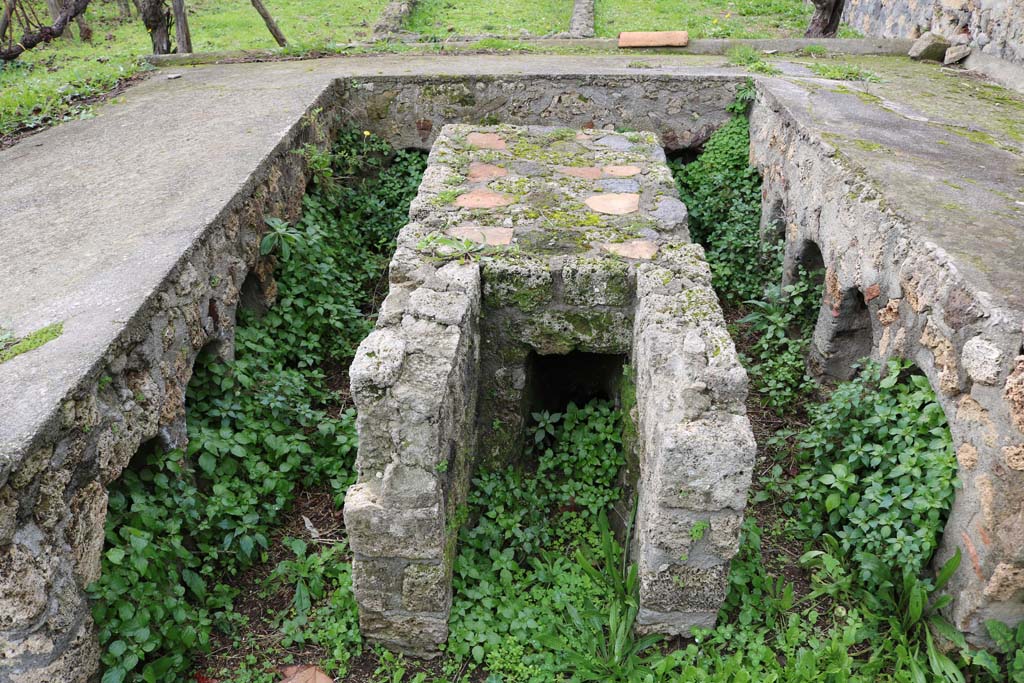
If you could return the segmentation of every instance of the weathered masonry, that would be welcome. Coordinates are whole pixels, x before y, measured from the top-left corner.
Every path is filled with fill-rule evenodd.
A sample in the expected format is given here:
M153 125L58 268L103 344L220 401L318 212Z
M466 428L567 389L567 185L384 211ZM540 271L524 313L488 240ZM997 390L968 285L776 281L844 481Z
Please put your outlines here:
M635 550L640 569L642 630L686 634L692 626L712 626L726 591L729 559L735 554L756 448L745 413L746 377L725 327L701 248L688 242L687 215L655 135L536 127L478 127L446 126L433 146L429 165L390 268L391 287L375 330L362 344L349 374L359 415L358 480L346 497L345 520L354 556L354 586L364 638L428 656L446 639L455 548L470 472L479 465L504 466L516 456L530 402L573 381L591 383L615 364L597 359L625 355L634 369L639 482L634 482L639 497ZM579 379L566 375L570 353L596 354L578 365ZM545 373L530 367L547 357ZM710 530L695 542L694 527Z
M527 75L506 76L504 60L475 59L456 67L467 76L401 76L412 62L403 58L381 76L376 59L355 65L366 73L337 75L269 66L283 81L272 87L245 85L234 75L201 85L194 81L168 99L167 82L145 84L128 95L128 103L89 123L80 135L76 124L41 134L32 144L3 152L0 168L5 194L0 210L1 235L17 258L0 260L0 321L19 335L61 321L64 333L41 348L0 365L0 682L85 681L98 669L99 654L85 589L97 576L103 544L107 484L118 477L142 444L157 438L166 448L184 446L184 403L195 357L206 347L230 358L236 306L274 300L273 263L257 257L266 215L295 219L308 176L301 157L291 152L307 143L324 145L341 123L375 131L399 147L429 146L445 122L499 117L522 123L555 123L581 126L654 125L671 147L699 146L724 119L739 80L724 74L668 82L616 74L581 74L545 62ZM177 130L181 120L171 113L193 102L191 88L203 88L203 103L225 113L188 133L190 164L151 164L162 153L155 132ZM123 169L148 169L145 182L126 183ZM44 187L23 183L25 178L50 178ZM46 153L50 147L66 150L53 159ZM70 196L81 196L71 211Z
M916 38L926 31L942 35L956 43L969 45L982 53L1020 64L1024 62L1024 4L1013 0L849 0L844 11L844 20L864 34L889 38Z
M98 651L84 589L99 567L106 489L143 442L156 438L180 444L182 407L194 357L206 345L229 356L235 306L273 296L272 264L257 258L264 216L295 217L307 176L300 157L290 152L308 141L322 144L336 125L347 124L378 133L400 147L429 148L445 124L487 122L652 131L666 150L696 148L729 117L725 108L747 75L721 66L699 66L663 55L652 68L631 69L630 58L525 56L420 57L405 56L187 68L179 79L154 78L133 88L94 119L61 125L0 154L0 230L7 257L0 259L0 322L19 335L61 321L64 334L40 348L0 365L0 681L86 681L98 668ZM912 357L939 391L959 450L962 487L954 504L938 561L961 547L965 558L951 588L950 617L977 639L989 617L1015 624L1024 617L1024 290L1019 142L1003 134L994 113L1014 121L982 98L966 98L948 111L936 114L925 97L913 98L915 80L902 81L880 61L883 82L861 88L798 77L760 79L752 116L752 157L765 177L764 234L787 237L788 264L806 259L829 268L829 294L815 338L822 369L841 376L859 350ZM661 251L652 261L630 261L633 326L643 314L641 269L676 268ZM641 351L632 337L607 351L566 357L638 361ZM486 375L487 315L479 315L478 378ZM524 378L543 376L550 355L529 355ZM167 156L166 137L182 141L178 154ZM485 288L479 310L489 310Z

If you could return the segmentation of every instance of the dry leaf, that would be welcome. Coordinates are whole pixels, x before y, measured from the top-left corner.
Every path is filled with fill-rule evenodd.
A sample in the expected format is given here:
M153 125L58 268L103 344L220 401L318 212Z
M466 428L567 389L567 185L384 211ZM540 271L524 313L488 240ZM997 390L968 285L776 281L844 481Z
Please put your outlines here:
M282 683L333 683L333 679L317 667L309 666L304 667L299 667L299 670L282 681Z

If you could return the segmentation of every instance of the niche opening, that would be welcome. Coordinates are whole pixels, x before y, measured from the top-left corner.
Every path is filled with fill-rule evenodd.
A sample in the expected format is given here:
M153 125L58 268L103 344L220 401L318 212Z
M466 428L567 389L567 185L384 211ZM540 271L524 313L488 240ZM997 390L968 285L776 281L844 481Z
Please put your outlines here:
M564 355L540 355L532 351L527 361L527 392L529 412L543 411L556 412L562 411L571 401L580 407L593 399L612 400L620 406L619 394L625 357L621 355L578 352L574 351Z

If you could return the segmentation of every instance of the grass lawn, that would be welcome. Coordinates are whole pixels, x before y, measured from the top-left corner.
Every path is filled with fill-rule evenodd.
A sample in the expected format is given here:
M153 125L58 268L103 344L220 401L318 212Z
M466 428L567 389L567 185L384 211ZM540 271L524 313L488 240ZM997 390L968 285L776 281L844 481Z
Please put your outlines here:
M94 31L92 43L64 39L30 50L12 63L0 63L0 136L6 136L23 129L89 115L89 107L82 99L109 91L121 79L131 76L142 69L137 57L150 52L151 47L146 30L137 16L128 22L120 22L114 3L93 0L86 15ZM267 5L293 48L299 49L321 47L335 43L369 39L373 24L387 0L267 0ZM193 48L197 51L272 48L276 45L256 11L246 0L193 0L188 2ZM45 4L36 0L41 15L45 15Z
M515 36L525 31L533 35L540 35L568 31L574 0L508 0L500 3L489 0L420 0L406 25L407 30L431 36L496 34L506 36Z
M599 37L614 37L621 31L654 30L688 30L692 38L764 38L802 35L812 12L811 6L800 0L595 0L595 30Z

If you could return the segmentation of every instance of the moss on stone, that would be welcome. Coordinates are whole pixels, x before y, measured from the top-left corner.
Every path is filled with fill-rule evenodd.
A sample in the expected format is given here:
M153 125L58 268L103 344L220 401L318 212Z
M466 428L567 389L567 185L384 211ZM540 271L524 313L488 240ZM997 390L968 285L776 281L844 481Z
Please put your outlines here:
M462 192L462 190L456 189L448 189L440 192L433 198L432 203L437 206L444 206L452 203Z
M531 191L533 187L533 183L530 178L506 176L495 180L488 184L491 189L514 196L518 202L521 197Z
M443 102L451 105L464 106L472 106L476 104L476 98L472 91L463 83L440 83L438 84L427 84L421 89L421 94L424 99Z
M6 362L24 353L34 350L51 341L59 337L63 332L63 322L58 322L39 329L29 334L0 351L0 363Z
M850 94L855 96L863 102L870 104L876 104L881 105L883 101L882 97L854 88L850 88L844 85L840 85L831 89L833 93Z
M484 296L484 305L492 309L507 307L513 307L525 312L533 311L550 302L553 296L553 284L551 276L544 261L521 254L513 254L503 259L488 258L483 260Z
M864 139L851 139L851 144L859 149L866 151L873 152L889 151L889 149L884 145Z
M999 146L995 138L990 134L981 130L952 125L947 125L942 126L948 131L977 143L993 146Z

